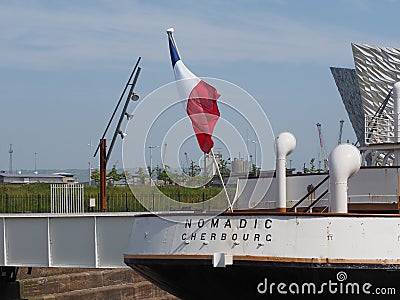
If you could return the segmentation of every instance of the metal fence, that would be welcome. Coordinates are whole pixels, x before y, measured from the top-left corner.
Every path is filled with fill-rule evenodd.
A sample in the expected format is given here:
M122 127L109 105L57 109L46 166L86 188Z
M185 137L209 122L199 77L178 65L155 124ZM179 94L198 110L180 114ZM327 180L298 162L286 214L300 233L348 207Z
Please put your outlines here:
M51 213L64 213L62 214L71 213L84 213L84 188L83 184L51 184L50 188L51 208Z
M51 195L47 194L45 195L41 194L31 195L10 195L6 194L4 195L0 195L0 213L45 213L58 212L52 208L52 202ZM127 193L125 194L120 194L107 196L107 211L113 212L132 211L145 211L145 210L133 195ZM84 196L82 206L83 212L96 212L100 211L100 203L98 194L89 194ZM90 206L90 198L95 198L95 206Z
M132 193L119 193L113 194L109 193L107 196L107 211L112 212L140 212L149 210L154 211L186 210L191 209L194 203L203 202L200 206L203 210L211 211L226 206L226 200L222 196L220 201L216 201L211 204L205 201L210 197L205 191L201 197L203 201L195 200L189 195L177 193L169 196L177 201L173 204L166 202L161 195L151 194L136 195L137 199ZM4 194L0 196L0 213L45 213L58 212L52 208L52 200L51 195L47 194L13 195ZM82 201L82 212L100 212L100 198L98 193L94 194L88 193L84 193ZM95 205L91 207L90 202L91 197L95 199ZM142 204L146 204L146 209Z

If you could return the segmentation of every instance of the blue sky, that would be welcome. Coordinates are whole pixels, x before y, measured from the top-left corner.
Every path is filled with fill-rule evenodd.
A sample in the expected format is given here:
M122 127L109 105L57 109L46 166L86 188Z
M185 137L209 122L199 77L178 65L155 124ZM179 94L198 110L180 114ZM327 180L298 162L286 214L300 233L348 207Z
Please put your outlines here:
M355 142L355 136L330 71L331 66L354 68L351 47L352 42L368 44L374 46L400 47L397 30L397 21L400 2L387 0L289 1L282 0L260 1L70 1L32 1L0 1L0 96L1 102L0 169L9 170L9 145L13 144L13 170L34 169L35 155L38 169L87 168L89 160L97 167L99 159L92 156L136 60L140 55L142 71L136 90L142 97L174 79L170 63L165 29L175 27L175 37L186 65L197 75L223 79L241 87L255 97L267 115L275 134L290 130L297 138L297 148L290 157L293 167L300 169L320 152L316 123L321 122L326 153L330 152L337 143L340 119L345 119L342 140ZM118 139L109 163L122 166L121 143ZM111 127L109 141L115 127Z

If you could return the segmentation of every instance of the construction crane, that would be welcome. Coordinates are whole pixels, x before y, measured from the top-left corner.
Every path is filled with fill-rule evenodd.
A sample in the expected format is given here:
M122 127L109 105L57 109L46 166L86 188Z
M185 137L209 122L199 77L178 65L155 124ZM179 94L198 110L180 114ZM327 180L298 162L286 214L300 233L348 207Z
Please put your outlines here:
M318 132L320 145L320 152L319 154L320 158L319 162L321 163L321 159L323 162L323 170L326 171L328 170L328 160L326 155L325 146L324 147L322 132L321 127L321 123L318 122L316 125L317 125ZM319 169L321 169L321 166L319 166Z
M341 144L342 134L343 125L344 121L342 118L340 121L339 135L338 140L338 145Z

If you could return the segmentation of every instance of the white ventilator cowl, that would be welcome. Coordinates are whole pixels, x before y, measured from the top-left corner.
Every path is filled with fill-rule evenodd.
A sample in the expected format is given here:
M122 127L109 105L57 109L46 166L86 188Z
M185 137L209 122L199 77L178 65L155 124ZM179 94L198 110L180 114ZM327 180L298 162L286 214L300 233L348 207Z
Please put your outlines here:
M296 139L292 133L288 132L283 132L277 136L275 145L276 149L276 173L278 188L278 195L277 208L283 211L287 210L286 209L286 200L287 202L286 195L286 156L290 155L296 147Z
M335 147L330 154L329 159L330 187L330 211L340 213L348 213L347 204L348 179L356 173L357 173L361 166L362 157L358 148L350 144L340 144Z
M290 155L296 147L296 139L294 135L292 133L288 132L283 132L277 136L276 141L276 155L281 158Z

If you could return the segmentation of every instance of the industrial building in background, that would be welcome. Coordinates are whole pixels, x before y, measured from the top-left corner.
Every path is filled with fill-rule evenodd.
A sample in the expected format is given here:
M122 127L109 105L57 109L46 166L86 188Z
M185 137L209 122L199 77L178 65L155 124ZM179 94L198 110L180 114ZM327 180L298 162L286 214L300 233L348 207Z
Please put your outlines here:
M0 184L23 184L44 183L75 183L78 181L73 174L64 172L49 174L23 174L20 172L13 174L4 173L0 173Z

